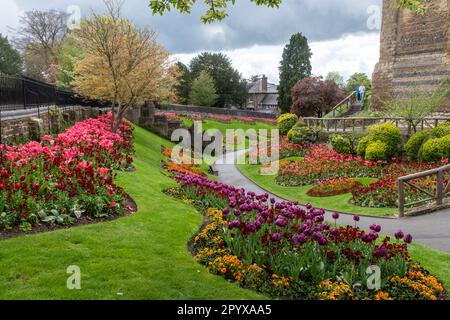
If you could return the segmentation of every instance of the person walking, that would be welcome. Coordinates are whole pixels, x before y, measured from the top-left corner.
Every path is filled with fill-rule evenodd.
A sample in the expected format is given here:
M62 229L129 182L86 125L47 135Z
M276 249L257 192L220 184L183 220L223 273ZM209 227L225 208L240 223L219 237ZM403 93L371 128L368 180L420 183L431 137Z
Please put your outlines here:
M366 89L363 83L362 82L358 89L359 91L359 102L362 104L363 103L366 91Z
M357 99L359 103L361 100L360 86L359 85L356 89Z

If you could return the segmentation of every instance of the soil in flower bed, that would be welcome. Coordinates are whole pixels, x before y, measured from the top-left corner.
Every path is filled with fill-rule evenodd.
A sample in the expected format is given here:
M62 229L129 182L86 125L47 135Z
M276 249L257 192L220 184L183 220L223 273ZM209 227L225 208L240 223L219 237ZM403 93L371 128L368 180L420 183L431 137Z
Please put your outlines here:
M8 230L4 230L0 231L0 241L12 238L15 238L27 235L50 232L62 229L69 229L75 227L106 222L117 220L117 219L132 215L138 211L137 203L127 194L124 204L126 209L124 213L112 216L103 217L95 218L87 216L83 216L79 219L75 219L72 224L49 224L41 223L33 226L32 230L26 231L22 231L18 225Z

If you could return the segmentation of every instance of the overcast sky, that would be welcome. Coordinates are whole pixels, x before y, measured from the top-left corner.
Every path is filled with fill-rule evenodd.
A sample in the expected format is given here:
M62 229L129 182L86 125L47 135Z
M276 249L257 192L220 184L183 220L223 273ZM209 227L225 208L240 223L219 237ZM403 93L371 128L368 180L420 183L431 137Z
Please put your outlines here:
M284 45L288 42L290 36L297 32L301 32L308 37L313 53L313 74L325 76L329 71L338 71L346 78L354 72L364 72L371 74L379 55L379 29L381 0L285 0L279 10L255 6L248 0L236 0L237 4L228 9L229 16L225 21L206 25L200 23L200 17L205 9L201 1L194 7L191 15L181 15L174 11L162 16L152 16L147 0L126 0L123 10L123 14L141 26L148 26L158 32L160 42L174 54L174 59L187 63L196 54L203 51L222 51L231 57L235 67L246 77L256 74L266 74L272 82L278 82L278 67ZM14 32L9 29L17 27L19 16L28 10L58 9L65 11L71 6L78 6L82 16L89 16L91 10L103 11L102 0L1 0L0 25L0 32L12 36Z

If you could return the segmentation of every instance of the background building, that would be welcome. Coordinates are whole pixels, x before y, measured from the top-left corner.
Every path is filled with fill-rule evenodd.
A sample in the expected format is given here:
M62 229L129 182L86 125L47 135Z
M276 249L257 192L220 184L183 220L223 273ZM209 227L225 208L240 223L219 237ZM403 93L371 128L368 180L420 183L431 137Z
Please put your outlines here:
M249 84L248 89L248 94L247 109L262 112L270 113L274 113L278 112L278 90L277 85L268 82L268 78L264 75L259 79Z

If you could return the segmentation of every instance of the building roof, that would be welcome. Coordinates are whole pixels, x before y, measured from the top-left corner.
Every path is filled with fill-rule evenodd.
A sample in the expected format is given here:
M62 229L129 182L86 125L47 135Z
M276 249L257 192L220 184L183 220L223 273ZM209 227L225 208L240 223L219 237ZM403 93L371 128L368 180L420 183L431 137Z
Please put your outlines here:
M269 93L276 94L278 93L278 89L277 85L270 83L268 83L268 87L267 92L262 91L262 79L261 79L249 84L249 86L248 93L252 94L265 93Z
M261 103L261 105L277 106L278 104L278 94L266 94L266 95Z

